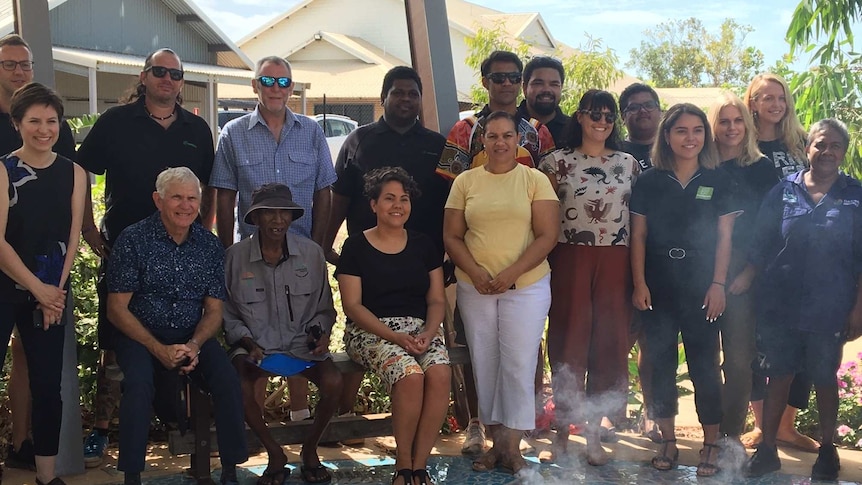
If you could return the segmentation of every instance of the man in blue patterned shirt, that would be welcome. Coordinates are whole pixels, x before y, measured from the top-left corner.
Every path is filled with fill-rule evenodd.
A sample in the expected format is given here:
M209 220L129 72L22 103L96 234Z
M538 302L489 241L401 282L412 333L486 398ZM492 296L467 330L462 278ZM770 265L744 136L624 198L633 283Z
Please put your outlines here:
M116 351L119 364L124 373L123 392L120 407L120 453L118 469L125 472L125 484L141 484L154 392L154 382L172 372L191 375L203 381L213 397L220 458L223 466L221 483L236 483L236 464L244 462L248 456L244 434L242 402L239 379L226 354L213 337L222 328L222 308L226 293L224 282L224 251L216 237L195 221L199 214L201 194L200 182L189 168L179 167L165 170L158 176L153 197L158 212L124 230L114 244L107 267L108 317L121 332L117 337Z

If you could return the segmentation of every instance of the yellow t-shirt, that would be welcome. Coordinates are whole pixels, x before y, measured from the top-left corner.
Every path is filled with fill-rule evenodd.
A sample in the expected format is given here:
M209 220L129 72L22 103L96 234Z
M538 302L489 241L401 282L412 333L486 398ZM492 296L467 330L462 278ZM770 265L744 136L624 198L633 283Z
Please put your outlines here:
M464 211L467 228L464 242L477 263L493 277L514 263L535 239L532 229L532 202L539 200L559 200L546 176L537 170L518 164L515 168L503 174L494 174L481 167L468 170L455 178L445 208ZM550 269L547 260L520 276L516 282L516 288L526 287L536 282L548 273ZM467 274L457 267L456 274L459 281L472 282Z

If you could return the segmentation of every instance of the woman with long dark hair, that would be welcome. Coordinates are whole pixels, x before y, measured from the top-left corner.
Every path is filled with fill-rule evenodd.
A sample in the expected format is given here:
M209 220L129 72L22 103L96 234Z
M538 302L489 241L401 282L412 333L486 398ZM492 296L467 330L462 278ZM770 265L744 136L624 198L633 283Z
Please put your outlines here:
M718 433L722 415L721 402L721 378L718 363L718 321L725 309L725 287L731 252L731 240L734 221L739 211L732 203L730 177L718 169L718 155L706 115L699 107L686 103L675 105L664 113L652 154L653 168L643 173L634 188L631 202L632 224L631 252L634 306L641 311L650 360L653 364L653 396L648 406L662 433L661 448L650 464L660 471L675 467L678 457L674 424L678 408L678 394L675 380L678 363L678 339L681 334L689 371L694 388L696 410L705 435L697 476L712 476L718 472Z
M628 337L632 314L631 297L631 269L629 257L629 203L633 183L639 171L639 163L630 155L618 150L617 104L609 92L589 89L583 96L569 124L566 146L544 158L539 168L547 174L560 199L561 232L556 246L549 256L552 300L549 314L548 351L552 371L557 427L555 453L564 453L567 445L569 424L586 423L587 461L592 465L604 465L609 458L600 443L602 415L622 419L625 415L628 380Z

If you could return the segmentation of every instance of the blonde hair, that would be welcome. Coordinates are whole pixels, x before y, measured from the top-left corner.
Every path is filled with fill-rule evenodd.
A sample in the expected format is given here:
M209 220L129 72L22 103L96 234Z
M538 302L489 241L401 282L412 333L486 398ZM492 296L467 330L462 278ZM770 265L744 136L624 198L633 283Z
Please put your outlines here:
M744 99L755 120L758 116L752 105L759 95L762 88L770 82L775 82L781 86L785 96L787 107L783 117L776 127L778 138L791 156L800 160L807 160L804 149L807 137L807 133L799 121L795 111L795 104L787 82L777 74L771 73L762 73L755 76L750 83L744 95Z
M751 165L765 156L758 147L756 137L756 127L752 116L749 110L740 98L736 95L730 92L723 92L716 99L708 111L710 125L714 128L718 123L721 110L726 107L734 107L738 109L742 116L745 129L745 133L742 142L742 149L736 160L737 165L742 167ZM717 138L715 143L719 144Z
M651 150L651 160L654 167L659 170L671 171L675 169L675 155L667 141L667 136L680 117L684 114L690 114L700 118L704 126L704 144L698 156L698 162L701 167L708 169L714 169L718 167L720 162L718 153L707 116L700 108L690 103L681 103L673 106L664 113L658 128L658 134Z

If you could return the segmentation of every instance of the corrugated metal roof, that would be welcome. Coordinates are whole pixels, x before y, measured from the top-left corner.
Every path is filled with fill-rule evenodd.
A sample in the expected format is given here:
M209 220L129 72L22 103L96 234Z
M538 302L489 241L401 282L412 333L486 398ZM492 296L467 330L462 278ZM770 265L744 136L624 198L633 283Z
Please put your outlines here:
M56 61L70 64L87 68L93 68L99 71L129 74L137 74L143 68L145 57L64 47L53 47L53 54ZM186 81L207 82L211 75L215 83L242 84L249 84L254 75L253 71L246 69L238 69L220 66L192 63L183 63Z
M178 15L195 15L200 20L187 20L186 24L210 45L224 45L228 50L218 52L216 56L218 65L226 68L247 69L254 69L254 64L245 53L218 28L192 0L134 0L138 1L160 1ZM14 29L14 14L12 6L12 0L0 0L0 35L11 33ZM69 1L75 0L48 0L49 10ZM83 48L88 46L77 46Z

